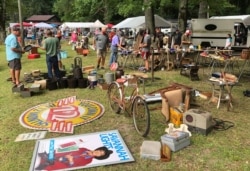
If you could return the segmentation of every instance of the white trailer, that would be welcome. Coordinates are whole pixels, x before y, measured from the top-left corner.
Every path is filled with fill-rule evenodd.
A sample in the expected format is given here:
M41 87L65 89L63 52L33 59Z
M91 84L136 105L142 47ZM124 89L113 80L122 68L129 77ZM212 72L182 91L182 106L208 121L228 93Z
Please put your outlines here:
M233 48L238 49L246 48L250 47L250 15L239 15L235 16L218 16L212 17L208 19L192 19L191 21L192 39L192 43L197 46L199 45L207 47L209 46L212 47L224 47L225 45L226 39L228 34L231 34L233 42Z

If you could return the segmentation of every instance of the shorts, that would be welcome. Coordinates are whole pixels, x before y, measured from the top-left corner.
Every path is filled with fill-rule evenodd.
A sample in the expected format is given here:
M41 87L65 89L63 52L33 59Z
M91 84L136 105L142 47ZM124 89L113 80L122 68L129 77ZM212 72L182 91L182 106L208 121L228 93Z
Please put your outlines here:
M107 52L104 50L97 49L97 56L100 57L106 57Z
M14 59L10 61L9 61L8 65L10 69L17 70L21 70L22 66L21 68L21 59L17 58Z
M142 59L147 60L150 56L151 55L150 52L141 52L141 55Z

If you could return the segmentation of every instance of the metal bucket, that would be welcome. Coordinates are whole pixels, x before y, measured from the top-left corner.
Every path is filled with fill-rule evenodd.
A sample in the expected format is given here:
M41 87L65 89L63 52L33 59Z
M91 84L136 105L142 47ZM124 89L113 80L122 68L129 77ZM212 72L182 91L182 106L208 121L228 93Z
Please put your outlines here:
M96 81L97 81L97 77L96 74L89 74L88 76L88 80L93 82Z
M114 73L108 72L109 73L105 73L105 80L107 84L109 84L114 81Z

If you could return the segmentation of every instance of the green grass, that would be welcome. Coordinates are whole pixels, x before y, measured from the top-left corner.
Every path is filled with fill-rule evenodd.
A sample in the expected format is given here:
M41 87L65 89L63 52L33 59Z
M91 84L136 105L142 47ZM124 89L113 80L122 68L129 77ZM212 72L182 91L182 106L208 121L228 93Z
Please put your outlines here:
M118 129L135 159L136 162L92 168L87 170L109 171L126 170L136 170L140 171L144 170L155 171L174 170L221 171L244 171L250 170L249 160L250 156L249 122L250 118L249 111L250 98L244 97L242 91L250 88L249 78L242 77L241 85L233 88L234 107L232 111L227 111L226 104L222 104L220 109L216 109L216 105L203 100L197 99L196 103L200 104L204 109L212 113L213 117L233 122L235 126L225 131L213 131L207 136L197 134L193 134L191 138L191 145L184 149L172 154L171 162L166 163L158 161L148 160L140 158L140 146L144 140L154 140L159 141L166 127L163 116L159 110L150 111L151 117L151 127L149 135L145 138L141 137L137 134L133 125L132 118L127 116L114 114L108 106L106 92L97 87L93 90L85 89L60 89L52 91L45 90L42 94L26 98L22 98L19 93L12 93L11 89L12 87L11 83L5 80L10 77L5 56L5 48L2 44L0 47L0 92L1 90L0 99L0 145L1 171L25 171L29 169L34 148L35 141L13 142L18 134L36 131L22 127L19 123L19 116L26 110L36 105L48 102L53 102L61 98L75 95L80 99L90 99L99 102L105 106L105 113L101 118L90 123L75 127L75 134L81 134L107 130ZM201 70L199 73L201 81L192 81L188 78L180 75L176 69L172 71L158 71L154 73L156 78L153 83L150 79L146 81L146 92L150 92L167 86L172 82L176 82L187 85L200 90L211 91L211 86L207 81L207 77L202 75ZM21 77L26 72L30 72L34 69L39 69L43 72L46 72L45 56L43 51L38 50L41 52L41 58L32 60L27 59L27 54L24 54L22 61L23 67ZM61 47L68 52L68 58L62 60L68 72L77 55L65 41ZM83 66L92 65L96 66L96 53L92 51L87 57L82 57ZM47 132L46 138L64 136L68 135ZM99 70L98 73L104 74L110 70ZM129 73L133 70L125 69L125 73ZM108 54L106 64L108 64L109 55Z

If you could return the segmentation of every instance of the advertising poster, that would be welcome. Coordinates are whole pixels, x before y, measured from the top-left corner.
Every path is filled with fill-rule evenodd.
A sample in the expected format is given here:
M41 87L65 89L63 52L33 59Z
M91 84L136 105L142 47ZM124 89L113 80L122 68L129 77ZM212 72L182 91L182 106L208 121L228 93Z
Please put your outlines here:
M77 99L76 96L67 97L62 99L56 100L58 101L52 102L48 102L34 106L30 108L23 112L19 118L20 124L25 127L30 129L43 130L48 130L52 132L73 133L74 126L76 126L91 122L99 118L104 114L105 110L104 106L96 101L81 99Z
M33 154L32 162L29 171L56 170L75 170L83 168L94 167L106 165L130 162L134 161L134 159L123 140L117 129L108 131L93 133L70 136L65 137L53 138L49 139L37 140Z

